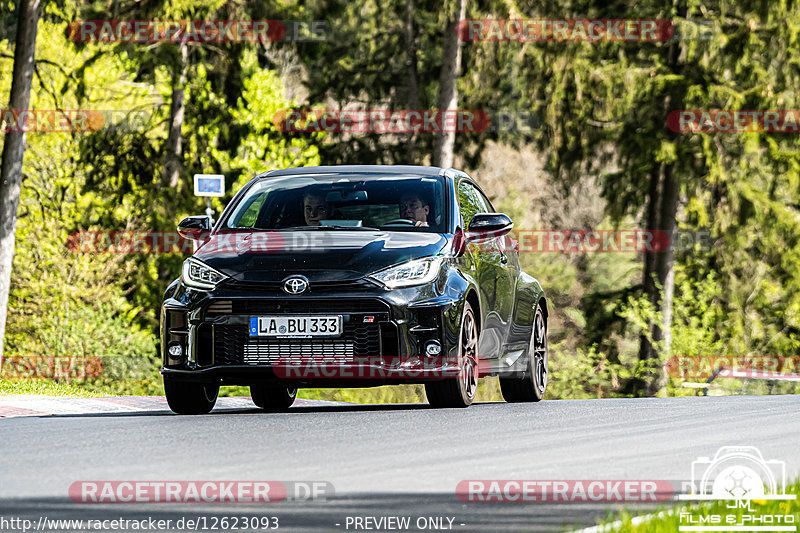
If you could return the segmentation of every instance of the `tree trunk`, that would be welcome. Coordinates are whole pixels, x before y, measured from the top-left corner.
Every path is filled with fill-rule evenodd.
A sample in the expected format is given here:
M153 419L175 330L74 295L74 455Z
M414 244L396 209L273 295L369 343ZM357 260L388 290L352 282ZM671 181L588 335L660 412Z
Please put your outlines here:
M656 165L651 169L648 193L648 199L645 230L652 230L657 229L659 222L660 203L664 169L663 165ZM659 304L659 293L656 281L656 265L657 257L655 253L645 253L644 257L643 280L643 291L652 307L657 309ZM640 336L640 342L638 360L648 365L659 356L650 339L655 340L660 337L660 330L651 323L647 332L643 332ZM639 396L648 388L648 375L635 376L627 385L623 392Z
M405 25L407 47L406 51L408 66L409 86L408 105L410 110L419 110L418 66L416 34L413 21L413 0L406 0L406 27ZM408 159L407 164L415 164L416 156L416 132L410 131L408 141Z
M457 30L459 22L465 18L466 8L466 0L455 0L454 12L449 17L445 30L443 48L443 63L440 77L439 98L438 106L440 112L457 109L458 94L457 89L457 80L460 74L461 54L461 41L458 37ZM443 131L437 133L434 146L433 165L445 168L453 167L454 155L455 131Z
M657 255L656 268L656 274L663 291L660 310L662 314L661 335L663 341L663 349L665 353L669 352L671 345L671 330L672 304L674 289L674 242L678 205L679 185L674 173L674 164L665 165L664 185L661 208L662 208L660 229L670 237L670 244L664 252Z
M14 256L16 223L22 177L22 168L26 139L25 131L11 131L6 134L2 155L2 163L0 167L0 368L2 368L2 361L12 266ZM18 22L14 56L13 74L9 105L9 109L17 112L27 111L30 103L31 84L33 75L40 0L22 0L19 4Z
M672 240L677 216L679 185L675 177L673 164L661 165L653 174L650 187L651 198L648 203L648 230L659 230L670 236L670 244L665 251L646 254L644 269L644 292L654 309L660 314L661 320L649 324L649 337L643 333L640 337L639 360L647 365L643 376L634 379L628 391L636 395L655 396L664 388L666 380L661 359L661 355L669 352L671 343L672 302L674 290L674 249Z
M166 158L164 168L165 182L173 189L177 187L179 183L182 154L182 136L181 131L184 119L185 107L184 98L188 64L188 48L185 40L180 43L180 61L173 75L172 90L169 119L169 129L166 150Z
M647 230L661 230L669 236L669 245L665 251L645 254L644 269L644 293L662 320L649 324L649 335L653 342L643 333L640 337L639 361L645 364L645 373L630 380L622 392L636 395L655 396L665 388L666 377L662 356L667 355L671 347L672 304L674 291L674 232L676 225L680 187L677 176L675 163L661 163L654 166L651 175L647 212ZM676 87L662 100L662 111L665 118L672 109L682 109L685 101L685 87ZM684 65L680 59L684 43L673 43L666 49L668 65L673 74L681 75ZM685 3L674 0L673 4L677 17L686 17L687 9ZM666 134L668 141L678 142L678 134L669 130Z

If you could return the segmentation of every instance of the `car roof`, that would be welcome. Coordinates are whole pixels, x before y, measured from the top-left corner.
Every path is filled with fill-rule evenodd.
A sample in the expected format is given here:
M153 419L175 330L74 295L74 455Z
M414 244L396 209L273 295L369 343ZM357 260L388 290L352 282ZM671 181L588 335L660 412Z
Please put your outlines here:
M274 177L287 176L311 174L343 174L347 173L362 174L405 175L432 176L438 176L442 174L443 169L439 167L404 165L338 165L336 166L315 166L291 168L276 170L272 170L257 176L257 178L270 178Z

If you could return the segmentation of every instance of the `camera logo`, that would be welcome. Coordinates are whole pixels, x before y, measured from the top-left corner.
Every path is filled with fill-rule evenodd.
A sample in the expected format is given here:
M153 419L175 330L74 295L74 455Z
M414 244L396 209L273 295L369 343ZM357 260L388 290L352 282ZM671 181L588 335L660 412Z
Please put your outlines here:
M752 446L723 446L716 453L713 459L706 457L700 457L692 463L692 472L690 493L678 497L682 500L794 500L796 495L785 493L785 462L777 460L765 460L759 450Z

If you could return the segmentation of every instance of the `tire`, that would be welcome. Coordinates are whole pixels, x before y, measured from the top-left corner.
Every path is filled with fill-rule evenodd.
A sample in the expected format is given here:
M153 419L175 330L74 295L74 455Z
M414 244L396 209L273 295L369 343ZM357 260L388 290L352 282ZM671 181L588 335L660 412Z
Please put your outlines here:
M164 382L165 395L170 409L177 414L187 415L202 414L207 414L212 410L216 402L219 391L219 385L189 382L175 381L165 377Z
M297 391L297 387L288 387L278 383L268 383L264 384L256 384L250 386L251 398L255 405L261 409L276 410L288 409L294 402L296 398Z
M459 338L459 377L424 384L429 405L436 407L445 407L464 408L472 404L474 399L478 380L478 356L477 352L478 328L474 313L469 303L465 302Z
M529 402L537 402L542 400L546 391L548 374L548 351L546 333L546 323L541 308L537 308L528 353L526 369L522 378L499 378L502 394L505 400L510 403Z

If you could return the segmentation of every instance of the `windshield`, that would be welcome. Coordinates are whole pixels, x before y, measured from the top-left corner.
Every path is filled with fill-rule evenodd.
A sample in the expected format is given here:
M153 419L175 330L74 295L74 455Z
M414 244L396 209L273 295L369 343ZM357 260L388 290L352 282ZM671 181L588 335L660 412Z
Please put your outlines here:
M339 230L376 229L396 231L417 231L443 233L446 227L443 185L443 178L396 175L332 175L306 175L281 178L264 178L248 189L224 224L227 229L244 228L266 230L315 229L326 230Z

